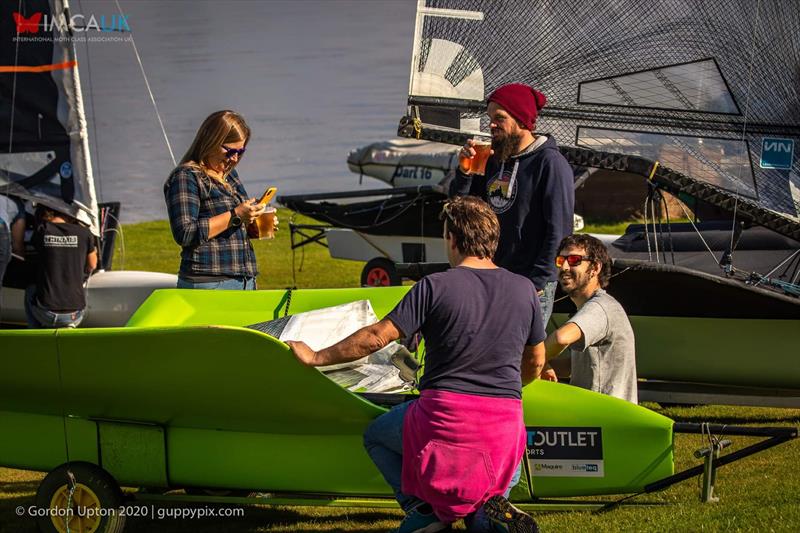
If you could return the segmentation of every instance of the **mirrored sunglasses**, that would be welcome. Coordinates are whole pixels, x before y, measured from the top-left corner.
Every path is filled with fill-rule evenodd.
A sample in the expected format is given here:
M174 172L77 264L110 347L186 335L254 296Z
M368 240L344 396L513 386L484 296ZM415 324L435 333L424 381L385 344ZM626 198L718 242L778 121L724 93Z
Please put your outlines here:
M569 266L572 267L578 266L581 262L586 261L592 261L593 259L592 257L574 254L569 255L559 255L555 257L555 263L558 268L562 267L565 261L566 261Z

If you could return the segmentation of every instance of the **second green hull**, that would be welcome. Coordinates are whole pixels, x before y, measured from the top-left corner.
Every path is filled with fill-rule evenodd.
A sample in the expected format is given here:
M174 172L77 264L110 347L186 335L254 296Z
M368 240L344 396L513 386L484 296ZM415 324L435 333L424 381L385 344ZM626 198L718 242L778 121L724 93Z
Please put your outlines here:
M738 386L789 389L800 389L800 349L797 344L800 333L800 320L638 316L629 317L635 336L637 373L639 378L658 380ZM555 324L562 324L568 319L566 314L553 314Z

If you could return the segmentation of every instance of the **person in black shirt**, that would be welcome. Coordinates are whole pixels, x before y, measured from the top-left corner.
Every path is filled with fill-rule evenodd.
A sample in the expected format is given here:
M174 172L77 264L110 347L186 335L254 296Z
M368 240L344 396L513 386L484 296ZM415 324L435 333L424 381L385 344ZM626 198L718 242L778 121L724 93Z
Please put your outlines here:
M31 241L39 256L39 263L36 284L29 287L26 293L26 312L29 329L75 327L82 321L86 304L84 281L87 275L95 269L97 264L97 254L94 237L88 229L69 216L54 211L41 205L37 211L38 224Z

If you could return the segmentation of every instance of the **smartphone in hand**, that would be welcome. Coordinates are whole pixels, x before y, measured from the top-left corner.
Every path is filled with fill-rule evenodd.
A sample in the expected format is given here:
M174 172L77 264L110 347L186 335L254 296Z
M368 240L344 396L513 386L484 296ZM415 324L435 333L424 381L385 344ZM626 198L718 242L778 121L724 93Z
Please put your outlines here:
M265 191L261 197L258 202L261 205L266 205L270 202L277 192L277 187L268 187Z

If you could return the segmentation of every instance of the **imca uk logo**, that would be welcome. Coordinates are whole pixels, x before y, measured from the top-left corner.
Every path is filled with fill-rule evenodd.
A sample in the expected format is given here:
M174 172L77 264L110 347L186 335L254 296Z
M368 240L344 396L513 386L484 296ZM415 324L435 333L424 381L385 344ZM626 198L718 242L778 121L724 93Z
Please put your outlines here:
M129 17L123 14L115 15L98 15L92 14L86 15L78 13L73 15L68 19L63 14L56 16L50 16L39 11L27 16L15 11L12 15L14 20L17 34L38 34L41 28L46 32L52 32L54 29L63 33L68 31L83 32L92 30L103 32L130 32Z

